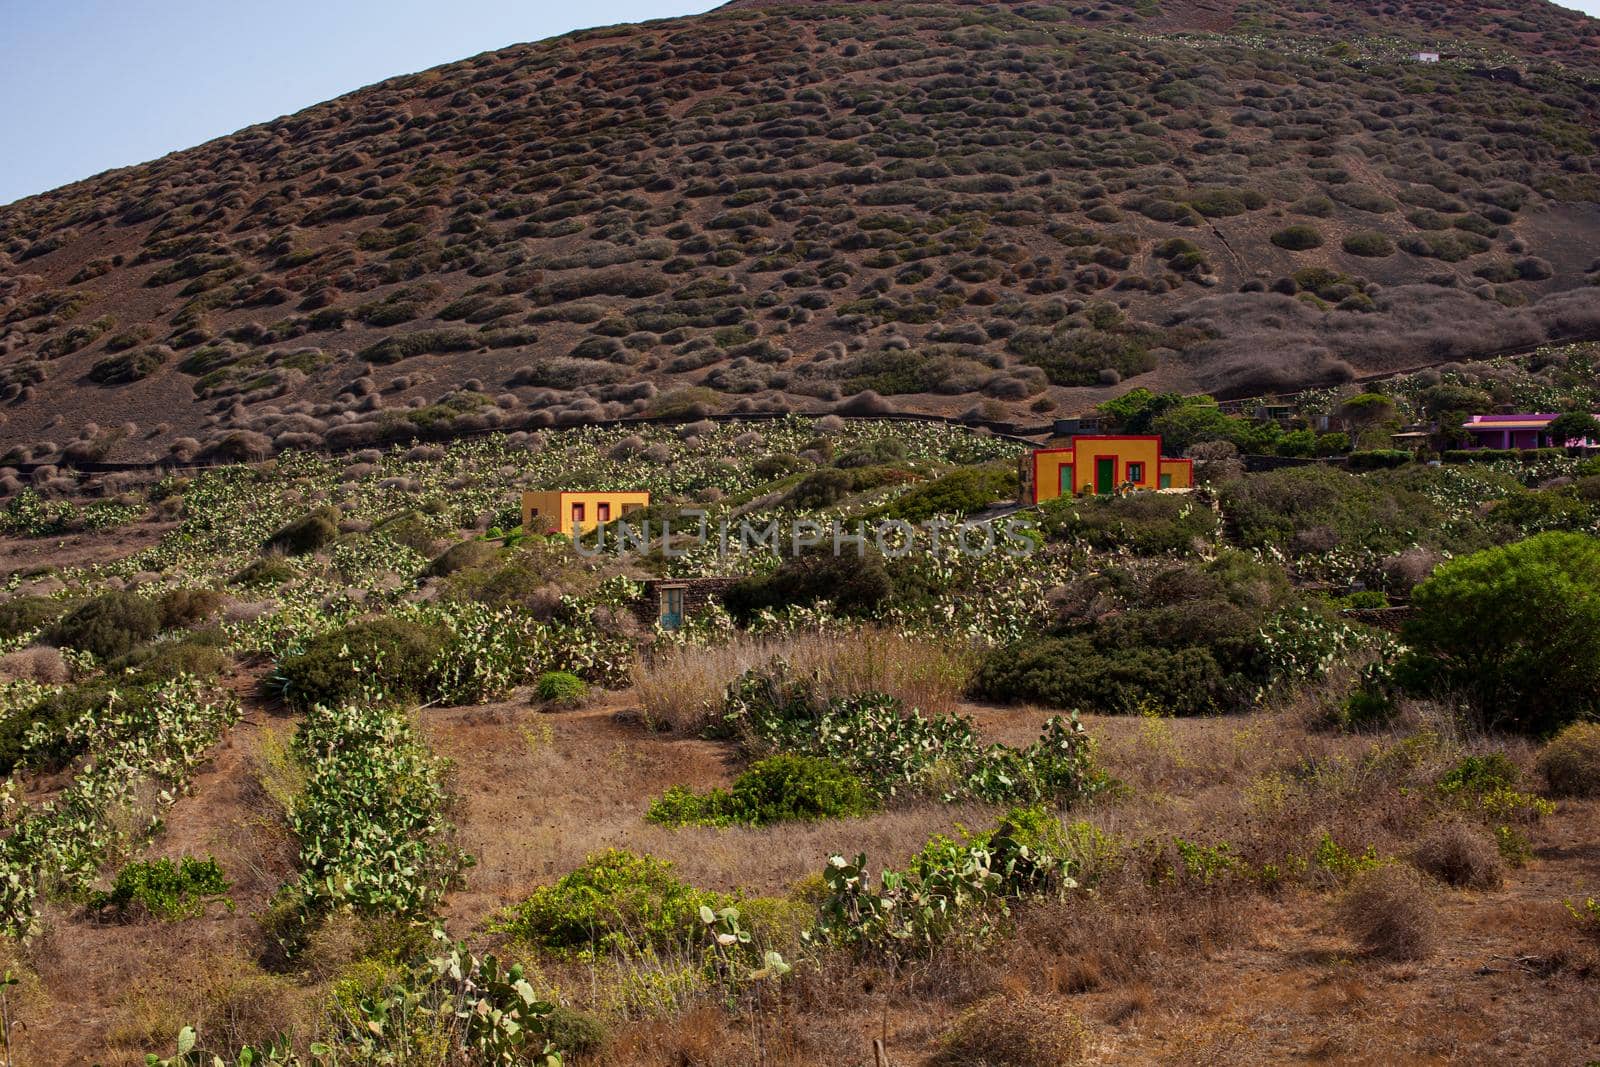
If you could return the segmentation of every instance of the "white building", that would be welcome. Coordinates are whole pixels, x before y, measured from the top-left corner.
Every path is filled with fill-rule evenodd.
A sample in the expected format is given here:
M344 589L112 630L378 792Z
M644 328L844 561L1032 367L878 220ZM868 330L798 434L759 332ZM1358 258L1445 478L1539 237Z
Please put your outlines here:
M1436 52L1420 52L1412 54L1409 58L1413 61L1421 63L1438 63L1441 59L1441 54Z

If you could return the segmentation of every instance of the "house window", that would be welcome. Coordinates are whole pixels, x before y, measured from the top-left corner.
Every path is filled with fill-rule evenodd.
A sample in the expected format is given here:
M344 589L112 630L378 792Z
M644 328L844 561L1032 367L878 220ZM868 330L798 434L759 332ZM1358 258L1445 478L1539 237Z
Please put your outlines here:
M622 506L621 514L625 517L642 509L642 505L635 503L625 503Z
M683 621L684 591L683 587L669 587L661 590L660 598L659 624L662 630L673 631L680 629Z
M611 507L609 503L598 503L596 511L596 519L598 523L606 523L610 521L611 517Z
M571 515L573 523L584 523L586 516L585 504L580 503L576 503L572 505Z
M1143 484L1145 479L1145 464L1137 462L1132 462L1127 465L1127 479L1130 483L1139 484Z

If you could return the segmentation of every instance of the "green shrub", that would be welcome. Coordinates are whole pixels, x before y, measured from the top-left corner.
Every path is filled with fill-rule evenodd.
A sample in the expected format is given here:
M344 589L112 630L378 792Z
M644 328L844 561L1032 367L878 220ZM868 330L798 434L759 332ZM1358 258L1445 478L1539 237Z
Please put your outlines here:
M815 509L833 506L850 494L854 488L854 480L848 471L832 468L823 468L809 474L791 490L787 502L797 509Z
M187 856L177 865L170 859L129 863L119 871L110 891L93 894L88 907L97 910L113 909L124 915L137 908L160 920L175 921L201 915L209 904L221 900L232 906L225 896L231 887L214 858L202 860Z
M250 588L276 587L294 579L296 575L295 567L279 557L263 557L254 560L232 576L229 580L229 584Z
M1347 460L1349 469L1355 471L1397 468L1415 460L1414 454L1406 450L1390 449L1379 449L1353 452L1349 455Z
M550 886L537 889L525 902L511 907L496 928L518 940L563 953L601 956L616 953L628 955L647 949L668 950L694 944L702 935L701 907L719 910L732 904L734 898L690 886L675 876L671 862L622 850L611 850L589 857L584 864Z
M1276 246L1292 251L1301 251L1319 248L1323 243L1322 234L1313 226L1298 223L1272 234L1270 240Z
M1185 554L1193 552L1196 546L1215 543L1219 525L1215 511L1187 497L1142 493L1122 497L1059 498L1041 506L1041 527L1051 541L1079 542L1098 550L1126 549L1140 555Z
M1009 467L964 467L918 486L899 496L889 503L866 513L865 518L869 521L880 519L901 519L913 522L924 521L939 516L964 516L983 510L997 500L1015 501L1018 489L1016 470Z
M1458 694L1485 724L1534 735L1552 734L1569 723L1600 713L1600 643L1593 638L1600 625L1600 541L1583 534L1545 533L1517 544L1493 548L1445 563L1413 592L1414 617L1405 625L1404 640L1410 650L1399 665L1401 678L1406 687L1421 695Z
M432 667L445 645L445 635L416 623L392 618L378 618L359 622L309 640L302 650L283 659L278 666L274 683L288 703L303 710L318 705L331 708L377 695L396 700L425 698L429 693Z
M66 610L67 604L62 601L33 596L18 596L0 605L0 638L13 639L38 631L54 623Z
M1568 797L1600 797L1600 723L1584 722L1571 724L1559 732L1540 753L1538 767L1553 795Z
M160 628L164 630L190 627L213 616L222 608L222 595L211 589L179 588L168 591L156 602L160 613Z
M1383 258L1393 255L1396 250L1394 243L1387 235L1376 232L1361 232L1346 237L1342 244L1344 251L1352 255L1367 258Z
M320 508L278 529L263 544L264 551L280 553L287 556L297 556L309 554L323 548L336 539L339 533L338 523L339 513L335 508Z
M128 384L147 378L163 365L167 356L167 349L153 346L103 358L95 363L90 369L87 376L89 380L102 385L115 385Z
M604 1021L598 1017L577 1009L562 1005L552 1005L547 1016L543 1019L545 1034L549 1043L566 1055L577 1057L584 1057L597 1053L606 1042L609 1031Z
M891 581L882 560L876 554L858 555L846 553L835 555L829 550L803 554L787 560L771 573L742 579L729 588L724 596L725 607L735 619L746 624L764 610L779 610L791 606L812 606L823 600L831 601L836 614L848 617L869 617L884 603L892 591Z
M972 686L974 696L1009 703L1032 702L1051 707L1098 713L1131 714L1150 709L1173 715L1209 714L1232 708L1239 699L1214 657L1205 648L1125 648L1108 652L1096 647L1087 637L1043 638L991 652L979 667Z
M103 709L110 699L110 688L104 683L94 683L46 695L28 707L12 711L0 719L0 774L9 774L18 766L47 770L58 769L84 751L85 739L80 732L68 729L87 713Z
M652 806L646 818L662 825L760 826L783 821L812 821L860 816L871 807L871 797L861 779L833 760L816 757L780 754L758 761L736 779L730 791L717 789L701 796L676 786Z
M1414 545L1425 531L1436 529L1442 522L1438 509L1422 493L1370 477L1361 477L1319 464L1265 472L1225 483L1218 496L1226 525L1238 542L1248 547L1274 546L1295 552L1320 550L1319 541L1383 552L1399 552Z
M116 672L133 672L135 682L139 684L156 684L179 675L187 675L202 679L211 679L221 674L231 662L230 656L215 644L192 640L162 640L138 646L112 662L109 667Z
M587 694L587 686L582 679L567 671L549 671L540 675L535 684L535 694L538 700L551 705L572 706L582 701Z
M78 606L61 618L50 630L48 637L51 644L90 653L102 660L109 660L127 654L134 646L152 639L161 630L162 612L156 602L129 592L113 592L100 595Z
M464 570L477 569L487 565L498 557L499 549L488 541L468 540L454 545L432 561L424 572L424 577L446 577Z

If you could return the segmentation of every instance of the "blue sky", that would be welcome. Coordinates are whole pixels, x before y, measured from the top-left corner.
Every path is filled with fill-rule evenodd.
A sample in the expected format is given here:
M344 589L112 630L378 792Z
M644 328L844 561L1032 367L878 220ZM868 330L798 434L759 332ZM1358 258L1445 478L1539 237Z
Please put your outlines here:
M580 28L699 13L720 5L721 0L588 0L584 4L528 0L46 0L0 0L0 205L119 166L141 162L290 113L391 76L413 72L507 45L549 37ZM1600 17L1600 0L1566 0L1568 5Z
M39 0L0 0L0 205L117 167L146 161L296 111L395 75L414 72L497 48L585 28L702 12L720 5L723 0L588 0L576 4L535 0Z

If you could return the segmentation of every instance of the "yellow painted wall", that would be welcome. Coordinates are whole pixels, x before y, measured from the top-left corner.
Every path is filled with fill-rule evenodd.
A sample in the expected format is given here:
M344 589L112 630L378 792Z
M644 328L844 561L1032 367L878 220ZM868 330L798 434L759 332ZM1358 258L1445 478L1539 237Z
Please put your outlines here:
M522 499L523 526L525 531L535 534L555 530L569 535L576 520L585 533L599 525L598 512L600 504L609 504L612 522L635 508L649 507L650 497L649 492L608 492L530 491L524 493ZM582 519L576 519L577 506L582 506Z
M1160 474L1170 476L1169 489L1193 489L1193 461L1162 459L1160 466Z
M1056 499L1062 495L1061 470L1068 465L1072 467L1070 493L1095 493L1097 460L1109 458L1113 463L1113 490L1130 481L1130 464L1142 465L1139 478L1133 481L1139 489L1156 489L1161 473L1171 473L1175 468L1165 466L1160 455L1160 440L1153 437L1102 437L1085 436L1074 438L1070 448L1038 451L1034 454L1035 502Z

